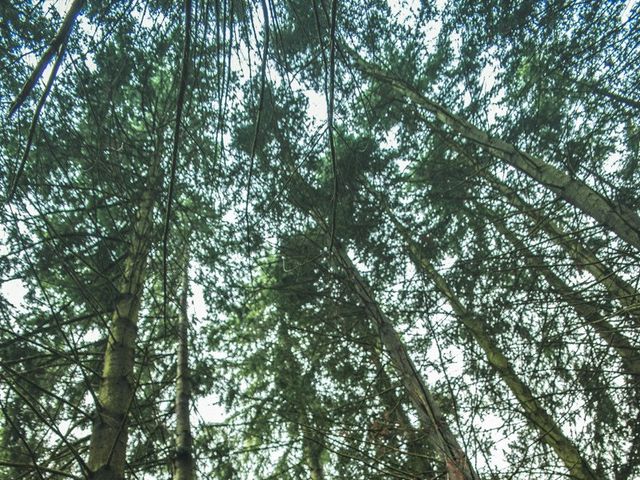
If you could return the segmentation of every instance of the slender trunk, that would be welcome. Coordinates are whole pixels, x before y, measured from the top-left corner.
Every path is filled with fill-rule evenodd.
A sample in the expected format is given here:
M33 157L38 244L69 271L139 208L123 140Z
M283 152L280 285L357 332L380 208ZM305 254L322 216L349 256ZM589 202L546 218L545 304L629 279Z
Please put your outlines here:
M490 174L486 172L482 174L494 188L504 195L511 204L521 213L529 217L535 225L540 227L549 236L552 241L562 248L573 260L578 266L585 269L605 288L612 298L617 299L630 315L636 324L640 327L640 293L631 285L606 266L592 251L573 238L558 224L540 213L525 202L517 193Z
M391 321L380 308L369 286L362 277L349 257L336 241L333 259L343 270L370 317L374 322L382 343L399 375L406 390L422 422L432 427L427 433L430 441L438 453L442 455L452 478L468 480L477 480L478 477L459 443L449 428L445 419L409 355L399 335L395 330Z
M193 480L194 476L194 465L192 451L193 438L191 433L190 416L191 388L191 380L188 362L189 355L188 328L189 330L188 303L189 279L188 272L189 262L185 261L179 311L178 338L177 370L176 375L176 398L175 402L176 416L176 448L173 480Z
M134 352L137 335L138 312L140 307L147 261L153 224L152 217L159 174L160 152L157 150L149 172L147 187L142 196L126 261L124 274L112 319L105 353L103 371L98 392L97 414L92 431L88 464L91 480L122 480L124 476L128 430L128 414L134 393Z
M527 175L558 195L613 232L629 244L640 250L640 218L636 212L625 206L612 202L581 181L567 174L541 159L528 154L509 143L494 137L465 120L450 112L439 104L426 98L409 85L361 58L355 52L351 52L357 67L367 74L387 84L400 95L409 99L433 114L437 119L468 141Z
M626 337L622 334L601 315L599 308L593 305L580 293L576 292L546 265L542 256L536 255L500 220L493 218L492 221L498 230L515 248L519 253L523 254L530 266L542 274L552 288L562 297L564 301L571 305L584 324L593 328L609 347L617 353L621 360L626 373L640 382L640 353L632 345Z
M20 467L22 465L29 469L33 469L39 472L38 464L38 459L29 448L29 442L25 435L24 431L17 423L16 419L20 419L22 415L20 404L8 391L0 403L0 412L4 417L0 423L0 478L18 478L25 473Z
M580 89L588 94L592 92L605 97L609 99L613 100L619 103L636 109L640 109L640 101L619 94L598 86L598 84L581 81L577 81L578 85L583 88Z
M636 325L640 326L640 293L628 282L623 279L612 270L589 249L578 240L574 238L559 224L550 219L531 206L516 192L485 169L479 168L478 172L490 185L504 196L509 202L514 207L522 214L530 218L534 225L544 231L554 243L564 250L579 267L583 268L591 274L595 280L602 284L607 291L613 298L617 299L630 315ZM467 162L471 165L481 167L471 154L460 145L445 139L452 148Z
M374 357L374 364L378 372L378 382L380 390L380 397L387 410L396 421L401 432L405 439L407 446L407 453L409 457L408 466L412 475L417 479L431 479L437 477L432 460L432 456L422 439L423 436L418 435L409 418L405 410L402 400L397 396L392 382L385 370L376 350L371 352ZM426 433L430 430L429 424L421 422L420 428Z
M478 476L461 446L451 431L446 420L409 355L404 344L395 329L392 322L379 306L368 284L362 277L346 252L336 239L331 240L331 228L327 225L322 216L316 209L303 206L294 201L295 205L303 212L311 216L319 228L323 230L327 238L327 245L333 245L332 258L345 274L349 284L361 301L379 336L382 345L389 356L392 364L398 373L405 389L416 410L421 422L431 427L426 433L428 440L433 448L443 459L446 464L449 475L452 480L479 480ZM307 193L310 199L314 197L312 189L292 166L291 171L298 181L297 187Z
M321 457L323 450L323 446L313 438L305 436L303 439L303 453L308 467L311 480L324 480L325 478L323 467L321 461Z
M20 92L16 98L12 103L9 110L9 116L12 116L16 111L23 104L39 81L53 58L61 54L63 45L67 42L77 18L85 4L85 0L73 0L56 34L32 71L29 77L22 87Z
M408 457L406 464L407 471L416 479L433 479L437 477L436 469L441 467L437 465L434 451L429 446L428 436L433 434L433 430L428 423L422 417L418 417L419 427L414 427L407 413L405 400L398 396L395 386L384 365L380 353L383 348L375 335L371 337L372 331L364 326L360 330L360 335L365 338L369 336L372 340L368 345L367 351L377 374L375 383L382 404L385 408L385 416L394 421L400 434L404 439L407 449L405 453Z
M461 323L466 326L485 353L489 364L495 369L517 399L531 425L541 433L542 440L553 449L566 466L572 477L582 480L596 480L596 476L577 448L569 438L564 435L562 431L525 383L517 375L506 357L487 332L484 320L470 312L457 297L446 281L429 261L427 256L409 234L407 230L387 207L386 212L405 242L413 260L419 270L425 274L445 297Z

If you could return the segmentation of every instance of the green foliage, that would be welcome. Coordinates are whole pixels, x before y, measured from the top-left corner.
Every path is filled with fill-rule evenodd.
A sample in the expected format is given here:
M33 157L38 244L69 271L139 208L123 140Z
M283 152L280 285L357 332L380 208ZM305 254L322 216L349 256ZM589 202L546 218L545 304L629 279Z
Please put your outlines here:
M382 343L368 301L358 293L358 280L335 261L336 250L348 255L396 331L481 478L554 478L568 473L487 360L486 355L451 307L454 299L484 322L488 336L601 478L629 480L640 474L639 391L617 348L591 324L603 320L638 351L638 251L563 197L562 185L538 182L505 162L481 141L502 140L545 164L538 170L559 169L576 185L586 185L632 221L638 209L640 130L638 123L639 9L633 2L478 2L294 1L264 3L269 17L268 52L263 4L240 0L193 3L192 47L179 137L174 145L185 23L183 4L158 0L139 4L87 2L66 41L62 65L31 133L31 121L49 74L48 67L21 108L0 127L0 283L0 478L82 477L109 323L118 298L142 197L150 192L154 206L141 307L132 383L136 392L129 409L128 477L165 478L173 466L176 322L183 270L190 275L192 414L197 469L201 478L331 478L445 478L446 458L433 445L434 427L422 423ZM66 2L25 2L0 4L0 105L6 111L61 25ZM392 217L410 233L451 290L448 296L419 269ZM487 133L479 142L434 114L435 103ZM30 137L32 145L13 198L6 196ZM11 280L19 280L26 290L20 307L9 302ZM576 296L568 296L549 282L548 270L558 276ZM384 74L369 75L355 56L375 65ZM330 137L326 109L333 95L333 131ZM174 160L173 211L166 216ZM160 178L152 184L148 171L158 159ZM585 320L578 307L593 306L594 317Z

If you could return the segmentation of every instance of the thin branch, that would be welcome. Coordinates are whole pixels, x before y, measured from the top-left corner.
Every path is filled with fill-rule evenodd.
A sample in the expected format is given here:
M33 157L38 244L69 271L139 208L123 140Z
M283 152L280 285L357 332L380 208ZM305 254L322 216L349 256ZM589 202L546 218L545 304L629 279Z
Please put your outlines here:
M70 34L76 19L84 5L84 0L74 0L61 25L58 31L45 52L42 56L28 79L23 86L20 93L12 103L10 107L8 115L12 116L28 97L47 66L58 51L58 62L60 61ZM50 83L55 76L55 72L53 72Z
M80 480L81 477L65 472L58 470L50 468L37 465L26 464L0 460L0 466L10 467L14 468L31 470L36 469L36 470L46 472L54 475Z
M37 105L31 122L27 141L24 152L17 169L9 190L7 197L7 202L10 202L14 195L19 181L23 173L28 158L35 134L35 132L42 109L51 90L58 70L62 62L64 55L66 44L60 45L60 50L44 90Z
M264 105L264 101L266 82L266 74L267 58L269 46L270 31L269 14L265 0L261 0L262 9L264 18L264 45L262 62L261 67L261 81L258 108L256 116L256 122L254 135L252 144L248 176L247 191L245 202L245 222L247 230L247 250L250 251L250 232L249 217L248 213L254 164L255 160L258 138Z
M191 42L192 16L192 0L185 0L185 30L179 91L177 101L173 147L172 151L171 172L167 206L164 225L163 238L163 316L166 322L167 314L167 270L168 248L168 240L173 199L174 195L177 165L178 161L180 137L180 131L188 77L189 61Z
M333 250L335 240L338 187L338 177L334 133L334 108L335 86L335 40L336 32L337 0L333 0L332 4L331 19L330 56L329 92L328 105L328 128L332 167L333 181L332 211L329 253Z

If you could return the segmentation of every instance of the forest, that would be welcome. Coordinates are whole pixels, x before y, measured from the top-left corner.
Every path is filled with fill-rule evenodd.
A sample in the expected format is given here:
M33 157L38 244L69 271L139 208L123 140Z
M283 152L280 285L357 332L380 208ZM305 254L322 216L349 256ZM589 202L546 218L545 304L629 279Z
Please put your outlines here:
M471 480L632 480L640 478L640 5L637 0L114 0L16 0L0 4L0 480L388 479Z

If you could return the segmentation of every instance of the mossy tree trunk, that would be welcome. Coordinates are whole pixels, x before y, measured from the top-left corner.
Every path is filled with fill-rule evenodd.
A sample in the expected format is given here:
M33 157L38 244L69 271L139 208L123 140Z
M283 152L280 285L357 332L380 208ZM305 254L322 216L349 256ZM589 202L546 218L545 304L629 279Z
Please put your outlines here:
M382 403L390 414L390 418L394 419L398 428L405 440L407 447L406 453L409 458L407 465L410 474L417 479L431 479L438 476L434 467L434 457L428 446L427 442L424 442L425 434L420 435L412 424L406 411L404 403L396 393L396 388L386 371L377 351L373 351L374 363L377 370L377 382ZM424 432L431 430L428 424L421 423L419 428Z
M326 235L327 245L331 250L331 257L335 264L345 275L347 284L359 298L380 339L381 344L389 356L391 363L398 374L410 400L414 406L421 423L430 427L425 433L425 438L446 465L448 475L454 480L478 480L479 478L462 447L449 427L448 423L409 354L399 334L395 329L391 320L380 307L370 287L360 274L353 262L338 240L331 238L331 228L317 209L297 202L293 196L293 204L313 219L319 229ZM289 165L291 173L297 181L297 189L305 192L311 199L314 195L313 190L299 174L294 166Z
M321 458L324 448L317 438L317 435L313 435L309 434L304 436L303 441L303 454L309 471L310 479L313 480L323 480L326 478L322 464Z
M467 141L527 175L577 208L613 232L621 239L640 251L640 216L630 208L608 199L583 182L567 174L541 159L522 151L513 145L491 135L451 112L439 104L427 98L408 84L358 56L355 52L351 52L357 67L366 74L385 83L399 95L410 100L434 115L436 120Z
M595 280L602 284L612 298L617 299L638 326L640 326L640 293L633 285L622 278L614 271L592 251L559 224L529 204L515 191L482 166L466 148L452 141L445 136L444 139L453 150L467 163L477 168L479 175L488 182L491 187L497 191L522 215L529 218L532 223L532 228L539 229L546 233L549 239L565 251L578 267L583 268L592 275Z
M541 255L536 255L528 248L524 242L501 221L493 216L492 221L499 233L510 242L519 254L523 255L527 263L544 277L549 285L558 293L562 300L572 307L585 326L591 327L620 358L626 374L636 381L640 378L640 354L627 338L601 315L599 308L590 302L581 294L575 291L548 266Z
M156 151L148 176L148 182L140 202L117 300L109 329L102 374L98 392L98 405L91 436L88 465L91 480L122 480L124 476L128 435L128 415L133 399L135 387L134 370L134 354L137 337L138 316L143 292L146 267L150 248L153 225L152 219L158 185L160 166L160 152Z
M548 235L550 239L570 256L577 266L586 270L605 288L612 298L617 299L638 326L640 326L640 294L633 286L618 275L601 260L597 255L566 231L557 223L547 217L526 203L517 193L493 176L485 172L483 175L495 189L502 193L509 202L522 214L530 218L533 224L537 226Z
M390 320L380 307L367 283L362 277L353 263L342 247L336 241L333 258L347 276L348 281L360 299L368 314L373 321L380 338L381 342L390 358L391 362L401 379L402 383L422 422L430 427L426 433L426 437L433 448L441 455L447 466L448 473L452 478L464 480L475 480L479 478L463 449L450 429L446 420L409 355L405 346Z
M387 207L386 213L400 234L418 270L431 280L438 290L447 300L452 309L461 323L468 328L475 340L485 353L488 362L497 372L511 391L523 409L525 415L531 426L541 432L541 439L555 451L557 455L565 465L572 477L581 480L594 480L598 478L573 442L566 436L527 385L516 373L509 361L488 333L484 320L467 309L429 260L427 254L411 237L408 231Z

